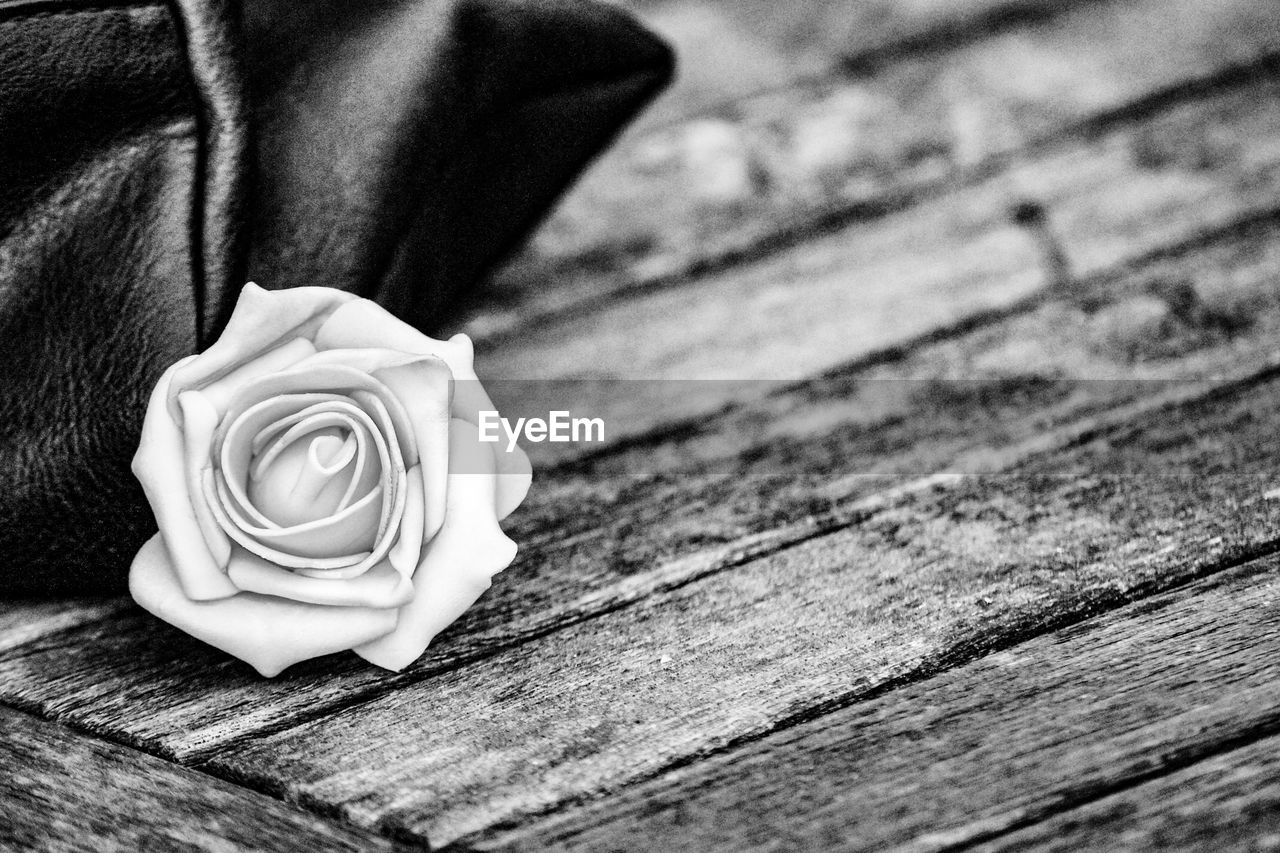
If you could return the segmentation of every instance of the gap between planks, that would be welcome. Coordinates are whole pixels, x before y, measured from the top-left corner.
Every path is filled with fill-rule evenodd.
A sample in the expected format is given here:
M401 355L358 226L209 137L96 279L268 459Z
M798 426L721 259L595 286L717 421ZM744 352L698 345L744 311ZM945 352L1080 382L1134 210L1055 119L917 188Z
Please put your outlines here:
M990 841L963 848L988 853L1000 851L1072 851L1084 849L1188 851L1253 851L1273 845L1280 830L1280 792L1274 780L1279 776L1280 737L1273 736L1238 745L1179 770L1138 784L1118 786L1111 793Z
M392 843L376 835L332 824L312 814L204 774L169 763L122 746L75 733L61 725L0 706L0 798L5 816L0 822L0 848L55 853L157 850L270 851L301 849L316 851L392 851Z
M1149 817L1171 813L1155 794L1176 791L1179 779L1196 778L1205 761L1221 770L1280 732L1280 690L1277 685L1276 603L1280 590L1275 556L1245 564L1055 632L1040 635L917 683L646 781L615 796L525 827L471 839L470 849L602 850L681 846L710 852L761 848L924 851L983 849L1075 849L1082 836L1107 849L1135 849L1124 837L1099 831L1086 817L1102 812L1112 823L1143 828L1115 804L1141 801ZM1229 823L1222 837L1200 837L1201 849L1218 849L1233 836Z

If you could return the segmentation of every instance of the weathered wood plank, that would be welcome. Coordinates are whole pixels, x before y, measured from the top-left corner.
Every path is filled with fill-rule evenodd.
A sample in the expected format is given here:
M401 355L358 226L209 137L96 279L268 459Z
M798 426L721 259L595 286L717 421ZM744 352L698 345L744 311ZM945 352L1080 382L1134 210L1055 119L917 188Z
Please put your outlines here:
M334 824L268 797L122 747L80 735L64 727L0 707L0 803L4 804L0 827L0 848L13 853L20 851L105 853L110 850L131 853L147 850L248 851L308 850L319 851L369 851L393 849L386 839Z
M1094 313L1052 303L960 340L927 347L905 361L856 376L816 382L714 422L706 433L604 456L582 467L542 475L512 527L523 553L467 617L432 646L421 663L398 677L370 669L357 660L333 658L295 668L278 681L263 683L242 665L139 613L45 639L0 657L0 697L187 761L230 740L296 723L600 614L859 519L895 501L892 490L899 482L932 489L934 472L986 471L1119 423L1171 396L1198 391L1194 384L1025 381L946 385L897 380L917 375L947 376L946 363L965 376L999 378L1019 363L1053 376L1053 358L1080 375L1125 374L1138 358L1146 375L1161 377L1228 376L1270 359L1280 328L1280 303L1273 286L1280 269L1280 222L1271 220L1095 283L1113 301ZM1184 281L1216 312L1251 318L1234 334L1193 322L1147 323L1122 336L1107 311L1129 314L1144 304L1154 283ZM1016 355L1040 344L1049 355L1039 364Z
M738 559L734 554L778 547L830 521L833 527L859 518L866 503L907 483L930 484L932 475L974 473L1010 464L1026 452L1041 451L1183 393L1195 393L1194 377L1229 376L1275 359L1280 331L1280 304L1273 284L1280 273L1280 227L1266 221L1221 240L1143 264L1121 275L1100 277L1083 293L1100 304L1092 311L1053 301L973 333L920 348L900 360L801 386L652 443L613 452L544 476L511 527L512 536L528 546L504 582L534 581L520 593L520 602L554 608L563 595L559 579L622 576L637 587L649 575L671 582ZM1158 294L1172 286L1195 305L1184 323ZM700 553L720 559L700 566L691 557ZM509 621L520 619L520 611L503 608Z
M1258 851L1274 845L1280 826L1280 737L1268 737L1212 757L1184 769L1100 799L970 849L992 853L999 850L1040 851L1075 851L1089 849L1121 851L1153 850L1170 851Z
M1280 632L1276 631L1280 562L1273 557L1026 642L931 679L833 713L627 790L618 796L473 845L485 849L695 849L701 851L790 850L953 850L1021 825L1035 824L1002 840L999 849L1165 849L1172 833L1180 833L1183 847L1214 851L1241 845L1241 805L1276 802L1278 788L1261 767L1275 767L1275 738L1268 749L1239 751L1265 760L1249 768L1238 753L1194 762L1280 728ZM1153 777L1159 779L1041 823L1041 818ZM1254 823L1253 832L1276 824L1275 814Z
M633 131L594 167L537 234L527 252L485 291L490 295L465 329L479 338L539 325L558 312L577 310L736 258L754 257L844 219L874 217L990 166L995 160L1056 134L1080 132L1150 108L1168 87L1186 87L1280 50L1280 8L1251 0L1207 4L1186 0L1130 0L1084 5L940 55L893 64L867 79L825 79L763 95L669 126ZM774 15L800 20L789 5L773 4Z
M1280 548L1280 503L1263 497L1280 483L1280 436L1273 430L1280 383L1271 379L1150 416L1062 452L1035 458L1001 475L964 478L950 489L918 493L839 532L645 599L631 606L281 733L218 749L207 759L210 769L334 811L356 824L391 826L439 844L610 790L704 755L1080 617L1195 578L1236 560Z
M1155 248L1274 205L1280 153L1273 141L1280 132L1280 83L1268 79L1206 101L1194 101L1093 139L1053 148L994 177L885 218L844 228L746 267L711 275L692 283L544 325L478 356L478 369L486 377L799 378L819 372L976 314L1013 305L1062 277L1043 251L1046 240L1055 239L1077 275L1088 275ZM1050 236L1014 223L1009 211L1020 196L1040 201L1047 211ZM618 421L641 426L656 416L645 409L618 411ZM676 415L693 413L705 400L671 401Z
M895 415L907 416L915 392L941 381L978 391L982 382L1061 379L1148 380L1220 375L1233 363L1225 347L1269 352L1277 303L1273 283L1280 270L1280 217L1280 210L1195 235L1184 243L1160 249L1099 274L1074 279L1070 292L1047 290L953 328L929 333L801 382L687 380L490 382L501 408L514 414L545 416L548 408L566 408L578 414L605 415L608 441L603 447L590 444L524 444L540 470L558 466L530 497L529 507L568 481L566 473L580 470L580 480L687 470L711 460L759 453L757 445L789 437L812 437L853 422L880 429ZM629 436L623 415L634 407L667 414L672 419L649 431ZM709 401L736 398L740 400L708 415L676 419L681 403L695 397Z

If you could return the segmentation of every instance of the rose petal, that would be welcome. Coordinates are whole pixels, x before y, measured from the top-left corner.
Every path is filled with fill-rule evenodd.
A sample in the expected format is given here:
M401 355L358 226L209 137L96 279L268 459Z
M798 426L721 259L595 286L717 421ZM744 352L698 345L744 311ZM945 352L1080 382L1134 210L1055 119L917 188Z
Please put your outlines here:
M240 590L326 606L398 608L412 599L414 592L412 582L385 560L358 577L341 581L306 576L280 568L237 546L231 557L227 574Z
M399 622L392 632L355 648L356 653L379 667L399 671L418 658L437 634L469 608L490 585L492 576L511 563L517 547L500 529L495 510L495 469L490 449L479 442L478 429L470 423L455 419L450 426L450 470L475 472L449 475L448 504L444 526L429 544L413 579L415 590L414 599L399 610Z
M243 547L278 565L301 569L343 568L351 564L348 559L351 555L372 553L379 535L378 521L383 512L383 492L381 488L374 490L344 510L331 516L302 524L273 529L254 527L232 513L231 498L225 487L225 480L215 475L214 481L218 495L229 514L230 523L223 526L229 536Z
M402 321L372 301L358 300L339 306L325 319L311 339L319 352L337 349L359 349L375 347L410 353L435 355L445 361L456 378L464 378L460 370L463 366L470 370L471 350L469 339L462 335L457 335L446 342L428 337Z
M130 590L136 602L154 615L185 632L250 664L262 675L270 678L296 662L365 644L393 630L397 619L396 610L359 607L337 607L299 602L245 592L216 601L193 601L188 598L159 535L146 542L135 558L130 571Z
M403 453L407 466L418 465L417 429L420 417L438 418L434 411L443 410L444 425L447 429L448 411L452 392L451 383L452 375L443 360L431 355L409 353L382 348L321 350L296 366L299 371L325 366L343 366L368 375L379 382L393 398L406 409L405 421L396 425L410 427L403 431ZM447 443L440 458L447 457ZM393 387L389 379L397 384Z
M224 425L232 423L249 409L263 402L283 396L310 394L331 394L355 398L357 392L372 394L380 400L389 415L391 427L386 433L400 443L399 453L403 456L405 446L413 447L413 427L403 405L385 384L369 374L342 364L313 363L308 359L283 372L259 378L245 385L234 396L223 419Z
M372 567L378 561L370 560L372 552L368 551L327 558L298 559L297 562L305 562L308 569L294 567L290 570L309 576L328 579L347 579L357 577ZM202 486L208 504L213 508L215 517L224 530L229 527L241 527L235 519L229 517L225 482L211 471L207 471ZM290 559L285 555L276 554L275 565L283 565L280 561ZM241 536L235 540L243 548L243 541L250 541ZM273 553L259 544L258 550L268 554Z
M379 369L372 374L385 384L404 404L413 427L418 453L418 468L424 500L421 541L428 541L436 535L444 521L448 483L451 373L441 359L431 358Z
M323 350L297 366L299 370L322 364L341 364L369 374L385 385L394 397L404 406L411 430L413 450L405 456L407 468L420 463L426 502L424 539L429 540L439 529L444 517L448 470L448 433L452 392L452 375L444 360L434 355L414 354L380 348L344 349Z
M349 397L333 394L289 394L264 400L234 416L229 412L214 438L214 452L220 463L220 473L225 479L234 503L226 508L235 515L243 515L253 527L272 529L280 526L254 506L247 493L251 462L260 437L268 441L276 432L285 429L314 414L328 412L342 413L364 429L377 452L382 474L392 470L394 456L377 423Z
M316 353L315 347L310 341L303 338L296 338L271 350L200 388L220 416L224 415L233 396L243 386L261 377L286 370Z
M200 494L190 494L187 488L184 437L167 403L174 375L195 360L193 356L176 363L163 374L152 394L143 425L139 447L132 462L132 470L142 485L154 513L177 579L186 595L195 600L216 599L234 595L237 589L227 578L206 541L192 503L203 499Z
M357 298L351 294L325 287L301 287L269 292L253 283L248 283L242 290L226 327L217 341L196 359L186 364L173 378L173 394L166 398L172 410L178 391L196 388L215 381L273 349L282 343L298 338L310 338L336 308Z
M204 500L201 484L204 472L210 468L210 451L214 434L218 424L218 413L200 391L187 391L179 394L178 399L183 418L184 450L184 467L187 491L197 521L210 552L219 568L225 571L231 552L231 544Z
M425 531L425 501L423 481L420 471L415 468L406 471L406 501L404 514L397 539L387 554L388 561L404 576L411 577L415 573L421 554L423 542L427 539Z
M365 425L376 443L383 475L378 489L335 514L324 519L288 527L253 523L262 516L251 508L239 480L246 479L251 447L246 447L246 437L254 434L281 407L290 406L289 400L309 395L291 395L267 400L248 409L228 427L222 439L222 472L215 472L212 491L218 499L210 501L217 519L232 540L268 561L308 574L325 575L341 569L340 577L355 577L385 558L396 539L407 498L405 487L406 474L397 442L381 438L394 429L388 412L378 396L355 390L351 397L365 406L366 411L343 399L315 404L318 410L344 411ZM311 409L304 409L276 424L307 416Z
M474 355L470 339L462 333L444 341L433 339L417 331L368 299L340 305L323 323L312 339L319 352L336 349L376 347L437 356L447 364L455 381L451 416L479 425L479 411L496 411L495 407L476 376L473 365ZM495 504L500 519L507 517L523 500L532 481L531 466L527 456L519 446L507 452L505 442L492 445L499 475Z
M402 522L408 495L406 487L408 472L396 442L387 442L392 455L390 473L383 476L380 482L383 490L388 493L382 504L383 511L380 518L376 544L371 555L366 560L371 564L383 560L396 540ZM389 411L378 397L367 392L357 391L351 395L379 419L384 433L393 430Z
M255 450L249 474L247 496L257 510L279 526L295 525L327 517L346 508L359 496L365 495L377 485L381 472L373 465L366 465L373 438L362 425L345 412L322 410L285 429L274 437L266 450Z

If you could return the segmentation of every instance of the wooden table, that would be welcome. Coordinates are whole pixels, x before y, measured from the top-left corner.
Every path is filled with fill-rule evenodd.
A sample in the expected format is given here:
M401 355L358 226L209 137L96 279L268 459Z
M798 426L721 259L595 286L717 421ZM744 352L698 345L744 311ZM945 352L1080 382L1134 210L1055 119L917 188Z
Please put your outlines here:
M605 376L655 380L747 378L772 382L606 384L594 403L617 428L608 447L544 452L533 493L507 527L522 553L477 606L402 674L385 674L346 654L303 664L270 681L118 600L0 604L0 849L184 849L721 850L1270 849L1280 846L1280 65L1280 6L1268 0L793 0L650 0L637 9L684 49L683 82L604 157L460 325L477 337L481 376L560 380Z

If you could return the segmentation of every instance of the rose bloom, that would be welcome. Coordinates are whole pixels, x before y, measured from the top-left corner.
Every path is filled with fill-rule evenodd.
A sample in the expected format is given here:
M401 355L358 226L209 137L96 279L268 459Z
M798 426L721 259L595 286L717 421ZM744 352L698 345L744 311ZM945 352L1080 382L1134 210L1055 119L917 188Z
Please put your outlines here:
M530 465L522 450L478 441L478 413L495 408L473 373L471 343L463 334L442 342L425 336L368 300L321 286L269 292L249 283L243 290L222 337L204 352L180 361L164 373L151 398L133 468L156 515L159 531L137 554L130 570L130 592L141 606L172 625L251 664L268 677L303 659L349 649L380 667L398 671L419 657L436 634L462 614L514 558L516 547L497 524L519 504L531 483Z

